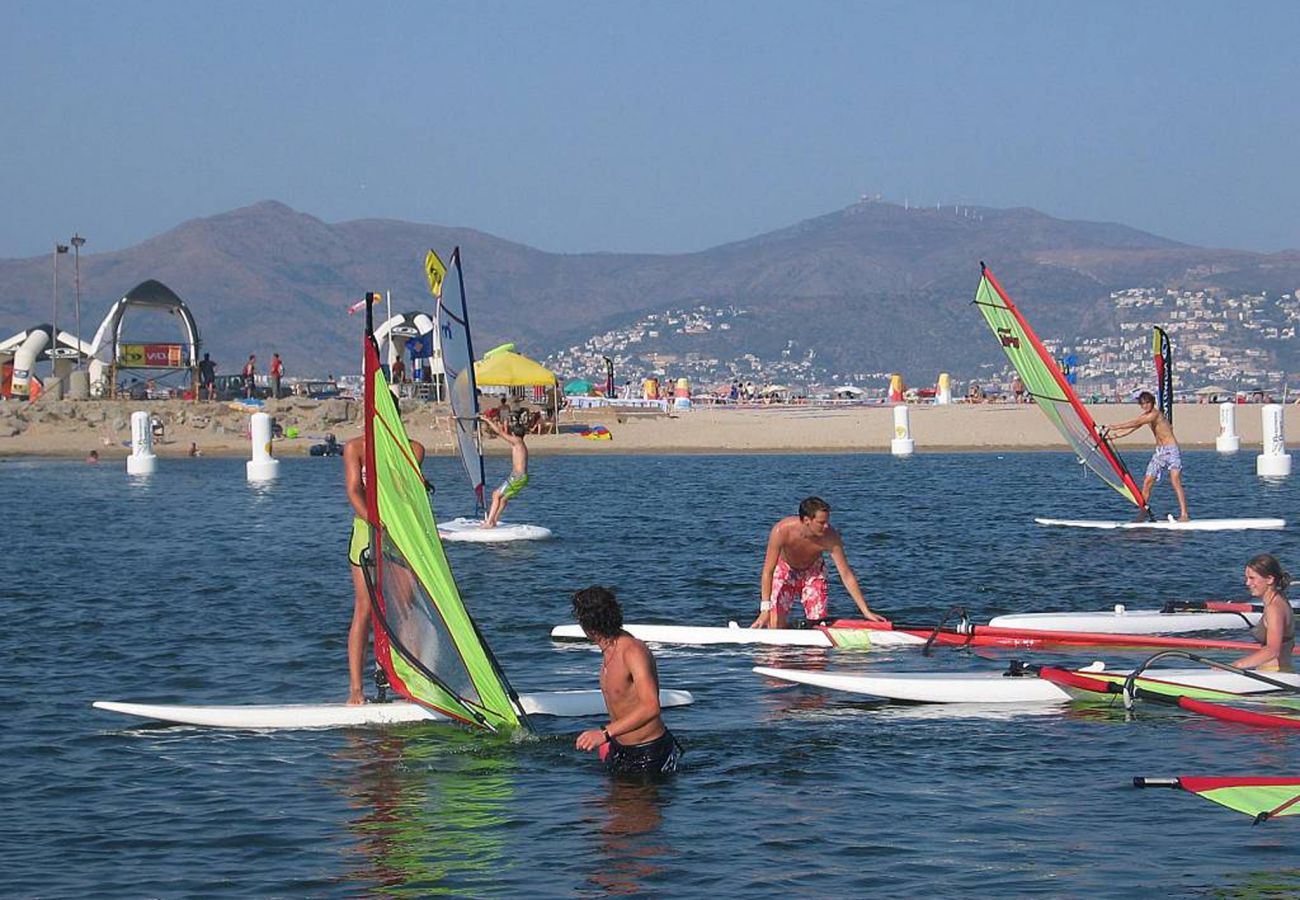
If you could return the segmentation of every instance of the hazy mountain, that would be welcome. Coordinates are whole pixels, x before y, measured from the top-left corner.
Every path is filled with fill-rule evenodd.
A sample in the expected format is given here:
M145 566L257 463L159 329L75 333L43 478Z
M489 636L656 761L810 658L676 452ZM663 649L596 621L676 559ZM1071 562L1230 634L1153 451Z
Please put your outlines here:
M776 353L791 340L849 368L895 370L929 379L940 366L955 371L999 358L970 304L982 259L987 261L1044 334L1066 336L1103 329L1111 322L1109 291L1134 286L1211 286L1242 290L1294 290L1300 286L1300 251L1268 255L1192 247L1116 224L1064 221L1027 209L910 209L869 201L743 241L682 255L551 254L468 229L384 220L361 220L330 224L271 201L190 222L124 251L81 256L82 330L88 340L111 302L143 280L157 278L184 298L197 317L205 346L229 373L250 353L280 351L293 375L358 370L360 321L344 310L366 290L391 290L395 311L431 307L421 265L427 247L446 255L460 244L478 348L514 339L525 352L541 355L652 311L701 303L737 305L751 311L745 326L726 338L728 352ZM0 260L0 338L51 318L51 258ZM125 327L131 339L173 339L170 323L140 316ZM68 258L60 269L60 325L73 324L73 268Z

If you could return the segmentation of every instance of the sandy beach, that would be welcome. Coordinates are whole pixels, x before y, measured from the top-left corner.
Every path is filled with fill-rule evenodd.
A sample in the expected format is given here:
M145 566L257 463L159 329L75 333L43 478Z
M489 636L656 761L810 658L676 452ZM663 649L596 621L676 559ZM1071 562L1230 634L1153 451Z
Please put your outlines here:
M530 436L529 447L540 454L681 453L888 452L894 431L892 407L774 405L749 408L705 407L663 415L613 409L561 411L559 434ZM124 457L129 451L131 412L145 409L163 421L165 437L154 445L158 456L186 456L192 442L205 455L247 456L249 414L223 403L170 401L51 401L33 403L0 402L0 456L83 456L96 449L103 458ZM991 404L910 407L912 436L918 452L1065 449L1065 444L1045 416L1031 405ZM304 455L329 432L342 442L360 434L360 404L354 401L286 399L267 403L266 409L286 431L297 430L298 438L276 439L274 451L279 456ZM1219 429L1219 411L1216 405L1190 404L1177 406L1173 423L1184 448L1213 448ZM433 453L453 452L446 407L433 404L411 404L406 411L407 428ZM1236 429L1245 452L1259 447L1261 431L1260 405L1237 406ZM1115 423L1138 415L1137 405L1098 405L1089 408L1099 424ZM1120 447L1144 448L1152 443L1145 429L1119 442ZM583 430L597 425L608 429L611 440L594 440L581 436ZM505 452L501 441L486 440L486 453Z

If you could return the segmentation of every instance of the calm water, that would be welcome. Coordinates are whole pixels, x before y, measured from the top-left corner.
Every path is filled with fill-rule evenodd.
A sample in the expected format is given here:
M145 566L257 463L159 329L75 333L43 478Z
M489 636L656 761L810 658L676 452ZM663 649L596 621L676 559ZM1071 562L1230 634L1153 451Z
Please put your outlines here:
M668 715L688 750L685 771L664 786L613 785L591 757L571 749L581 721L539 719L540 740L510 743L432 727L243 734L141 726L89 708L95 698L198 703L311 702L343 698L351 584L344 556L348 515L337 459L286 459L273 487L249 487L240 460L164 460L151 480L129 480L120 464L0 461L0 501L9 551L0 599L0 705L7 722L0 734L0 874L6 896L352 895L601 896L612 894L787 896L890 894L1085 896L1242 895L1300 891L1300 824L1288 819L1252 829L1247 819L1180 792L1135 792L1131 775L1296 773L1298 738L1150 711L1127 723L1121 712L1097 709L980 716L927 707L878 707L810 689L769 686L749 671L754 663L878 669L999 668L1005 660L944 653L663 648L658 654L664 685L695 690L697 705ZM756 611L758 570L768 527L809 492L827 497L872 604L902 621L931 623L956 602L982 618L1008 611L1239 595L1244 559L1266 549L1300 570L1297 533L1147 535L1046 531L1031 516L1121 515L1123 503L1061 454L972 455L536 458L533 484L507 518L553 527L557 541L500 548L453 545L449 552L465 597L518 689L594 687L600 656L586 647L553 645L548 629L567 619L567 593L592 581L617 585L630 621L748 622ZM1297 484L1260 483L1249 451L1234 458L1186 454L1193 513L1298 517ZM442 518L468 513L458 471L449 458L426 463ZM831 609L848 614L854 607L836 584ZM1158 509L1173 502L1161 485Z

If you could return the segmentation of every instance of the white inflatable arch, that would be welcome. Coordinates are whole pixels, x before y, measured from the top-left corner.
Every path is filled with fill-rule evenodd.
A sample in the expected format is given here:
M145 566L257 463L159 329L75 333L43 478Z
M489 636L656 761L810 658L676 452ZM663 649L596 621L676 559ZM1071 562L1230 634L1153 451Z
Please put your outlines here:
M182 340L182 357L180 365L134 365L133 368L153 368L190 371L193 390L197 393L197 369L201 342L195 318L182 299L161 282L151 279L138 285L113 304L100 326L91 344L90 354L109 370L109 387L111 391L116 382L118 368L123 364L122 351L129 342L123 339L123 325L128 311L168 314L177 318Z

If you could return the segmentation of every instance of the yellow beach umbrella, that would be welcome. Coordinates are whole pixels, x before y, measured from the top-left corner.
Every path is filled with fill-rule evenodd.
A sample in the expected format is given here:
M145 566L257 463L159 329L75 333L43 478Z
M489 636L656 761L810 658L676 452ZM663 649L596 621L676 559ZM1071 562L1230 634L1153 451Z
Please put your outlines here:
M511 350L498 348L485 354L484 358L475 362L475 380L480 385L520 387L539 385L554 385L558 382L555 374L537 362Z

